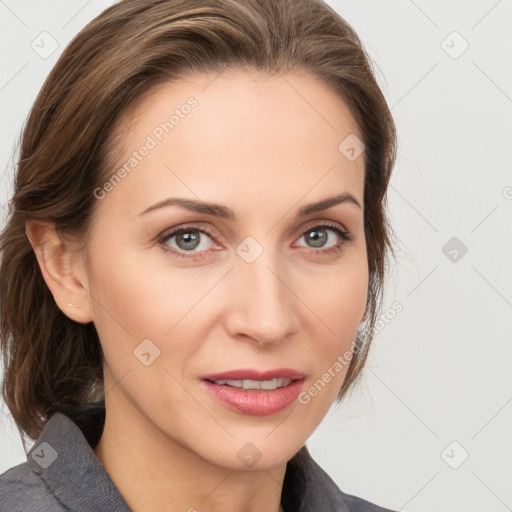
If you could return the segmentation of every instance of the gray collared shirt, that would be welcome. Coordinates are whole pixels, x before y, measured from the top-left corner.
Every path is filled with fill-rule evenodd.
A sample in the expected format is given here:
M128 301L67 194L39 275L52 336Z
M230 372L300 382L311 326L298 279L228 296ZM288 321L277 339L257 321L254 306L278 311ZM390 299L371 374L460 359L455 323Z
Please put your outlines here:
M104 424L104 411L98 410L79 425L62 413L54 413L46 424L39 437L27 454L27 461L11 468L0 475L0 512L132 512L102 464L93 451ZM282 492L282 505L285 512L394 512L352 495L344 493L314 460L305 446L288 462Z

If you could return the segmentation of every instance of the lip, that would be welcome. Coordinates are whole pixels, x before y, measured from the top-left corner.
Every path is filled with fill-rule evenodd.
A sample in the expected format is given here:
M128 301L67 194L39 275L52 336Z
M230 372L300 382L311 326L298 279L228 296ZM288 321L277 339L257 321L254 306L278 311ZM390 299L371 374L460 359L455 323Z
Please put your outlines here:
M305 374L299 370L288 368L280 368L263 371L259 371L255 369L240 369L227 371L220 373L204 375L200 379L213 382L217 380L271 380L275 378L289 378L293 380L305 379Z
M248 368L227 371L213 374L203 375L200 382L211 397L221 404L230 409L240 413L252 415L268 415L276 413L288 407L297 400L304 383L305 374L299 370L288 368L281 368L259 371L255 369ZM217 385L213 381L222 380L271 380L278 378L287 378L293 380L289 385L273 390L250 390L224 385Z
M286 409L296 401L300 393L304 383L304 379L299 379L293 380L289 385L273 390L247 390L240 388L224 385L219 385L215 384L209 380L204 379L199 382L211 397L224 406L239 413L251 415L270 415ZM229 375L227 373L221 375Z

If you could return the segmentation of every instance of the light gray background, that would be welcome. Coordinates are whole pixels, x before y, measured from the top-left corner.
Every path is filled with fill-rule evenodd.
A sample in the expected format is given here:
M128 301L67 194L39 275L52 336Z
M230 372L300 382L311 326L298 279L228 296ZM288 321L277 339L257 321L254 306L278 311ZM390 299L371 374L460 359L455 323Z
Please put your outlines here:
M391 219L399 239L399 260L391 273L383 312L398 300L404 308L378 333L361 387L340 408L333 408L307 443L313 455L343 490L396 510L451 512L500 512L512 509L512 391L511 380L512 272L512 175L511 171L512 111L512 2L508 0L450 1L330 0L330 4L356 29L376 64L378 77L398 126L400 149L389 192ZM0 0L0 109L1 202L4 207L12 189L12 167L15 140L41 84L66 44L84 25L113 2L104 0L36 1ZM21 442L5 405L0 402L0 473L26 459ZM46 30L60 45L54 53L44 60L30 46ZM456 246L441 250L454 236L469 249L465 255Z

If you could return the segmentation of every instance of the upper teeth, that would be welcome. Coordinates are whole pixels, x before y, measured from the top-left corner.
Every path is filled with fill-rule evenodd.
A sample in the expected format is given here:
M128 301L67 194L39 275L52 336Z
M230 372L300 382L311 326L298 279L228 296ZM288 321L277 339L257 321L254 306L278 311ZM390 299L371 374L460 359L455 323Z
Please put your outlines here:
M276 379L260 381L254 380L219 380L213 382L218 385L222 385L226 384L228 385L245 389L258 389L271 390L286 386L290 384L292 380L289 378L274 378Z

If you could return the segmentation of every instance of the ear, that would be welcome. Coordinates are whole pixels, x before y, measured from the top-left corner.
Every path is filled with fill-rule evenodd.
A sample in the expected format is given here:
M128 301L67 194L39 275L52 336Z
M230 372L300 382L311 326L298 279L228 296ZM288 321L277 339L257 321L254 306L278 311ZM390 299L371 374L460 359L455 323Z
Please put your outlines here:
M91 297L84 265L79 253L69 241L64 241L56 231L54 223L34 220L28 220L25 226L25 231L35 253L44 279L54 298L57 305L66 316L79 323L88 323L92 321L91 306Z

